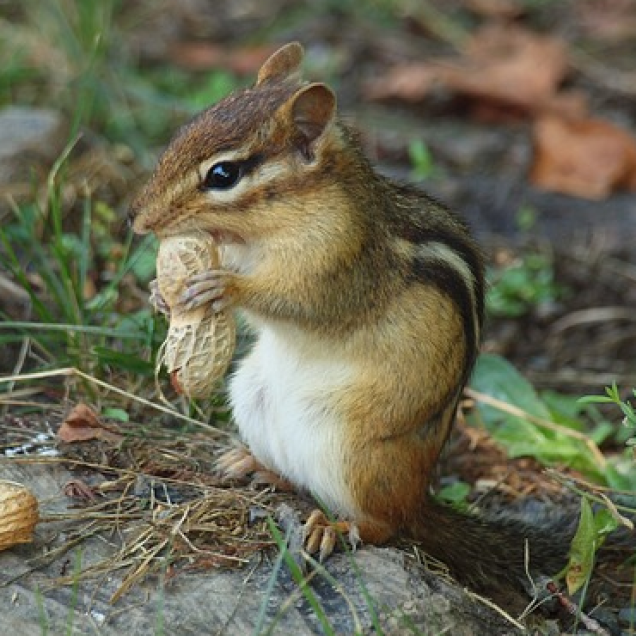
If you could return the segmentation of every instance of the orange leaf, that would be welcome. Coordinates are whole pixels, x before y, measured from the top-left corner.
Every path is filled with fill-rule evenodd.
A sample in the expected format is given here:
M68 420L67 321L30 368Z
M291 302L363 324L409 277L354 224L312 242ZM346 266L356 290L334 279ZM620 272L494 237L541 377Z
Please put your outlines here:
M603 199L619 188L636 189L636 140L622 129L606 121L595 119L568 120L546 115L537 121L534 128L535 156L530 178L534 184L545 189L590 199Z
M432 87L442 79L442 69L433 63L419 63L415 62L398 65L388 70L386 74L375 80L370 81L365 85L363 90L366 98L379 100L395 98L410 102L418 102L427 97Z
M567 72L566 47L561 40L527 31L517 27L495 25L482 28L469 41L462 57L458 59L441 59L428 62L415 62L397 65L365 86L365 97L372 99L396 98L414 102L427 98L433 86L440 85L454 93L474 100L478 106L505 108L526 113L540 111L544 104L550 104Z
M551 37L536 34L519 28L496 26L487 26L477 32L468 44L463 61L459 67L449 69L446 75L447 85L457 92L474 98L498 102L532 110L553 96L567 72L567 60L565 46L561 41Z
M57 434L61 440L68 443L98 439L107 439L113 441L120 438L120 436L106 429L94 411L87 404L80 403L74 407L60 427Z

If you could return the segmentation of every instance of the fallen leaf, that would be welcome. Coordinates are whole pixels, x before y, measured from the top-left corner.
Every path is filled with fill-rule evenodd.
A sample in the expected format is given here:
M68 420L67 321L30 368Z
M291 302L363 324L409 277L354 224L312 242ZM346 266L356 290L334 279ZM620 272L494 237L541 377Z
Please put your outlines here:
M461 58L441 59L424 62L411 62L395 66L386 73L366 84L363 91L368 99L396 98L412 102L420 101L428 97L433 87L441 86L455 94L471 99L479 106L534 114L553 103L560 85L567 73L568 65L565 44L559 39L534 33L517 27L498 25L490 25L479 30L468 42Z
M549 98L541 105L541 109L540 115L556 115L570 120L583 119L588 116L588 95L580 90L572 89L560 91Z
M71 411L66 418L64 423L72 427L87 427L98 428L102 426L102 425L96 413L87 405L83 403L78 403Z
M530 179L536 185L545 189L585 198L597 200L605 198L615 191L622 188L636 190L636 139L624 130L604 120L594 119L570 120L552 116L539 118L534 127L535 154Z
M74 407L60 427L57 434L60 440L68 443L98 439L105 439L111 441L115 441L120 440L121 436L107 429L100 420L95 412L86 404L80 403Z
M170 56L175 64L192 71L203 71L213 69L223 69L239 75L253 75L258 71L265 60L276 50L277 46L257 46L244 48L230 49L221 45L203 41L189 41L175 44L171 47Z
M368 82L363 88L364 95L368 99L378 100L395 98L410 102L419 102L426 98L434 86L443 81L443 69L434 63L409 63L395 66L378 79Z
M620 42L633 39L636 28L636 6L633 0L578 0L574 16L578 18L578 22L588 37L604 40L614 45Z
M445 80L449 87L459 93L473 98L494 101L531 110L539 107L556 93L567 72L567 62L566 49L563 42L555 38L534 33L518 28L495 25L482 28L469 40L461 66L450 68L446 74Z

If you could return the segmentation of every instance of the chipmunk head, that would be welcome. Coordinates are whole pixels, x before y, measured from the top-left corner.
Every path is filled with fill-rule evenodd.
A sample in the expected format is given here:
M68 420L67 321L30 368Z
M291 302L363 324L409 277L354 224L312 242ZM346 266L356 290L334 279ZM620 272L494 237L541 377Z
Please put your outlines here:
M291 191L296 196L305 188L316 188L324 170L322 159L328 146L338 142L339 135L335 121L336 101L332 90L320 83L303 83L299 74L304 51L299 43L289 43L276 52L262 65L255 86L232 94L201 113L179 130L160 159L155 172L132 206L129 218L136 233L153 231L161 236L194 230L203 230L231 240L244 240L252 233L267 232L269 222L274 226L277 207ZM251 222L259 217L259 224Z

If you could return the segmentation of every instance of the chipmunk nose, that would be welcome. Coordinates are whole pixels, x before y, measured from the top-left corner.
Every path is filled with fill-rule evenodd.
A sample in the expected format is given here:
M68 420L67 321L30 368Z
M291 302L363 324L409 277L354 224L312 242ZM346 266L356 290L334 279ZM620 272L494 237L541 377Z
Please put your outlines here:
M133 229L133 226L136 215L136 211L131 207L128 211L126 218L126 222L127 226L129 229Z
M140 217L140 210L137 206L133 204L128 210L126 222L128 227L136 234L145 234L149 232L149 229L141 222Z

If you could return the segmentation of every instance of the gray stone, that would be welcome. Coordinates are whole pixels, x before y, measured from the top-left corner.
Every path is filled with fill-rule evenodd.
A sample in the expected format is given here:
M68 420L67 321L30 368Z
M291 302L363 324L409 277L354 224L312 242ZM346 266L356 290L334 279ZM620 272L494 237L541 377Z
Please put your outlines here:
M67 125L61 114L53 110L23 106L10 106L0 110L0 187L4 191L10 184L28 184L34 170L47 169L59 155L67 142ZM8 193L13 194L10 187Z
M73 634L81 635L98 633L106 636L126 633L141 636L160 633L181 635L274 633L301 636L324 633L320 620L286 568L277 566L278 556L274 550L259 556L248 567L236 570L213 569L202 572L182 571L168 582L154 578L133 589L114 605L108 601L121 583L124 571L114 571L98 580L80 580L76 587L55 585L55 578L72 572L79 556L83 568L100 560L116 549L117 536L89 538L56 559L47 559L47 551L63 544L72 529L72 521L54 521L38 525L34 543L0 552L0 606L6 608L0 615L0 633L30 636L67 633L71 625ZM334 554L325 565L327 574L319 572L311 581L311 590L323 609L324 617L336 634L377 633L377 627L385 634L442 633L460 636L519 634L512 624L491 609L471 598L464 590L407 561L405 554L397 549L365 546L353 554ZM43 515L67 510L63 486L74 476L59 464L24 464L0 458L0 478L21 482L31 488L42 504Z

